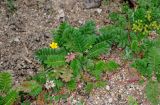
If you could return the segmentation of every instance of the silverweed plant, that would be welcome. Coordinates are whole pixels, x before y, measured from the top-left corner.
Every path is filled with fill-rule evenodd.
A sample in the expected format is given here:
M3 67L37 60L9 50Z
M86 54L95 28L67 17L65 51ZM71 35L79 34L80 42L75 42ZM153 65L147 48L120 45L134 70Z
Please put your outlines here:
M40 62L43 66L44 70L43 70L31 79L31 81L27 81L22 84L21 91L22 91L29 94L30 96L35 97L39 97L43 92L45 99L45 103L49 104L56 101L56 102L62 99L66 99L70 97L71 93L75 92L76 91L84 91L86 95L87 94L94 88L105 86L106 82L101 77L103 73L108 72L106 71L111 72L117 69L119 66L116 62L112 60L110 61L104 61L99 57L103 54L104 54L108 53L111 46L111 43L109 43L109 40L99 41L104 39L105 33L101 32L101 35L99 36L96 31L95 25L93 21L88 21L83 25L77 28L72 26L65 22L61 24L58 28L53 31L53 40L49 45L47 48L43 48L36 51L35 55L36 57Z

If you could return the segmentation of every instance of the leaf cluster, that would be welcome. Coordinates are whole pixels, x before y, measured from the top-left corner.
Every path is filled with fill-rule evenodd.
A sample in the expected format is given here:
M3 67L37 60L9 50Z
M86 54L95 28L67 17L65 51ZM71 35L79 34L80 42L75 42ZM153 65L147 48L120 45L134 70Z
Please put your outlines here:
M153 74L155 75L158 81L160 81L160 68L159 70L160 66L160 55L159 53L160 49L156 47L151 47L153 48L150 48L146 54L146 55L143 59L139 59L135 60L133 64L131 65L136 68L137 68L138 71L144 76L150 78L154 75Z
M60 77L63 81L68 82L79 75L80 75L80 72L86 69L91 69L95 66L99 56L102 54L107 52L107 50L110 46L108 42L109 42L109 38L108 40L103 40L105 39L101 38L105 36L103 35L98 36L96 33L95 25L93 21L88 21L87 23L82 26L81 26L78 28L70 26L67 22L66 24L65 22L60 25L57 30L53 32L53 38L54 42L58 43L59 47L58 49L45 48L41 49L36 52L36 56L41 62L41 63L47 67L50 67L54 69L55 78L58 79L60 79ZM66 59L67 53L74 53L76 56L76 58L69 62L66 62ZM107 63L104 63L104 65L107 65ZM91 63L92 63L92 65L88 64ZM93 67L91 68L90 66L91 66ZM92 71L91 74L93 74ZM93 70L88 70L91 71Z
M156 105L160 104L160 97L159 99L160 95L160 84L156 81L149 81L147 84L146 88L145 89L146 94L147 98L151 103L152 105Z
M14 88L13 90L12 83L12 77L10 73L5 72L1 72L0 75L0 105L11 105L15 102L18 97L18 93Z
M58 93L62 89L60 88L65 87L69 90L72 91L76 90L77 86L77 82L79 81L83 82L87 84L86 86L88 87L88 84L95 80L100 81L101 80L101 76L103 72L116 70L119 66L116 62L112 61L110 61L106 62L99 59L99 56L102 54L108 53L108 49L112 46L112 42L115 38L111 36L118 33L125 34L127 33L123 32L121 28L120 28L116 30L120 30L118 32L114 31L111 26L108 30L112 29L112 30L108 32L103 28L99 31L100 35L98 35L93 21L87 21L85 24L77 28L72 26L65 22L61 24L60 25L57 29L53 31L53 42L54 42L58 43L58 47L57 49L45 48L40 49L35 53L37 58L40 62L44 66L45 70L42 74L38 74L35 79L38 83L43 84L45 83L45 80L50 78L56 82L56 86L54 89L54 93ZM75 54L75 58L68 61L67 63L67 58L74 55L70 54ZM85 72L89 76L89 80L83 79L86 78ZM100 83L98 82L96 83L101 85L104 83ZM94 85L94 87L98 87L100 85ZM121 40L120 38L114 41L117 42L117 40ZM90 79L93 78L95 79Z

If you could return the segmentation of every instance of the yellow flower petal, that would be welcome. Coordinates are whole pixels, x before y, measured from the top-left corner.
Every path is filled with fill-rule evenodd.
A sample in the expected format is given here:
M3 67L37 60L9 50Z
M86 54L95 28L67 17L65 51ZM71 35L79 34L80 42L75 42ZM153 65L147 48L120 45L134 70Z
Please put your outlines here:
M50 47L54 49L58 48L58 44L54 42L53 41L50 45Z

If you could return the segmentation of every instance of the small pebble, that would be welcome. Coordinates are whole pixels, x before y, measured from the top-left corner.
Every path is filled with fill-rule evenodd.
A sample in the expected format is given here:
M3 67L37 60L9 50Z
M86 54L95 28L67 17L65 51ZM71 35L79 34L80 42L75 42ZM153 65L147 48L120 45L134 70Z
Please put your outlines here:
M79 20L78 23L82 25L84 22L81 20Z
M20 41L19 38L20 37L16 37L13 41L18 42Z
M66 17L65 16L65 14L63 9L60 9L58 12L58 16L57 17L58 19Z
M111 98L109 98L108 102L111 103L113 102L113 99Z
M73 99L72 102L72 104L77 104L79 102L77 100Z
M28 74L32 76L34 73L33 71L28 71Z
M140 92L140 96L141 95L144 93Z
M106 90L110 91L108 90L110 90L110 86L107 85L106 88Z
M115 95L115 93L111 92L111 96L114 97Z
M100 14L102 11L103 10L99 8L95 10L97 11L96 12Z
M20 42L19 38L21 37L16 37L14 38L9 41L10 43L15 42Z

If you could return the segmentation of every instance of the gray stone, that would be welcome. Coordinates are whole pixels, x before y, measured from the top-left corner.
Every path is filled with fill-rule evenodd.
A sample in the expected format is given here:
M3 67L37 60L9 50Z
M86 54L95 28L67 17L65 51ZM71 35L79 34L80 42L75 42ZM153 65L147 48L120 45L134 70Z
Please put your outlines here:
M97 8L101 6L101 1L103 0L85 0L84 5L86 9Z
M110 97L108 100L109 103L112 103L113 101L112 97L111 99Z
M96 12L99 14L101 14L102 10L103 9L98 8L97 10L96 8Z
M110 91L108 90L110 90L110 86L107 85L106 88L106 90Z

